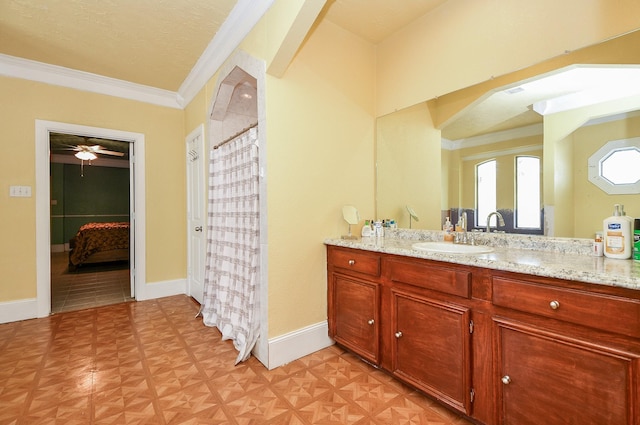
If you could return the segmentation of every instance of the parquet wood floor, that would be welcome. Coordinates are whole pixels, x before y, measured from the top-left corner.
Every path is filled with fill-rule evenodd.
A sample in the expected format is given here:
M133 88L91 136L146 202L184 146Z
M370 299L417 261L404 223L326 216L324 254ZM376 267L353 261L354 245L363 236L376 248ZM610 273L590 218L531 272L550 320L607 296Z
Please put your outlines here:
M238 366L233 365L236 353L230 341L222 341L218 330L203 326L201 318L194 318L199 306L188 296L174 296L156 300L125 303L57 314L48 317L0 325L0 424L100 424L223 424L238 425L261 424L327 424L461 425L470 423L335 346L327 348L273 370L269 371L253 357Z

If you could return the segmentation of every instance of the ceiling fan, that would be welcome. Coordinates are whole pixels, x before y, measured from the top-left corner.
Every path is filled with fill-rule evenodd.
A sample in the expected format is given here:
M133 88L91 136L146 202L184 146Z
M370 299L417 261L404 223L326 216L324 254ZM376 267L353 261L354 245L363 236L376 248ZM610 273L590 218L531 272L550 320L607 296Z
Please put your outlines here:
M91 161L96 159L98 154L108 155L120 157L124 157L124 153L104 149L99 145L79 145L75 146L69 146L73 149L70 150L76 151L75 155L78 159Z
M68 144L69 142L61 144L63 145L65 150L73 151L75 157L81 160L81 176L84 177L84 162L88 160L90 165L93 160L98 159L98 154L119 157L125 156L125 153L112 150L104 149L100 144L90 145L88 137L80 136L73 136L76 137L81 137L84 144Z

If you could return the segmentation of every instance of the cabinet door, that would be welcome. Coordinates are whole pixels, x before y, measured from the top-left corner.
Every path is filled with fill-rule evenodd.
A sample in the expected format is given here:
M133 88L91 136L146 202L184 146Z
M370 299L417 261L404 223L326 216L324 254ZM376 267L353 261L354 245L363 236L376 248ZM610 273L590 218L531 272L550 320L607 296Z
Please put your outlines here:
M392 329L394 334L392 340L392 370L395 375L460 411L470 414L470 370L471 366L470 355L470 316L469 309L453 304L392 290Z
M497 381L500 424L509 425L550 425L565 424L590 425L615 424L620 425L637 423L632 419L634 370L637 365L632 356L602 347L571 340L520 325L498 322L497 342L498 350L499 375Z
M330 322L329 326L331 335L336 341L375 364L379 363L379 308L380 292L378 284L344 276L339 274L333 274L329 290L329 304Z

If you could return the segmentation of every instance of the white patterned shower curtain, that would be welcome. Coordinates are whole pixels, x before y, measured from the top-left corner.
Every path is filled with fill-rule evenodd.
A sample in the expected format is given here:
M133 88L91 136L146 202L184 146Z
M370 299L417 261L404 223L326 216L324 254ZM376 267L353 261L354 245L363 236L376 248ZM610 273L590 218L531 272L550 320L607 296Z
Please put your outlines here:
M239 353L235 364L248 359L258 337L259 323L258 305L259 261L259 188L257 131L254 127L214 150L210 164L207 258L204 287L204 300L202 312L204 325L218 327L224 340L231 339Z

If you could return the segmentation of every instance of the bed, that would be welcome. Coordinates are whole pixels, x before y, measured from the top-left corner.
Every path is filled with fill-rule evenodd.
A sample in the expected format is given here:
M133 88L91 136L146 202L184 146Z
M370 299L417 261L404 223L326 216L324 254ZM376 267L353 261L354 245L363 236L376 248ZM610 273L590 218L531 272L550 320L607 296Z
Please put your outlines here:
M129 260L129 247L130 227L129 222L108 222L106 223L88 223L81 226L75 237L70 240L69 267L69 271L74 271L79 267L85 264L94 264Z

